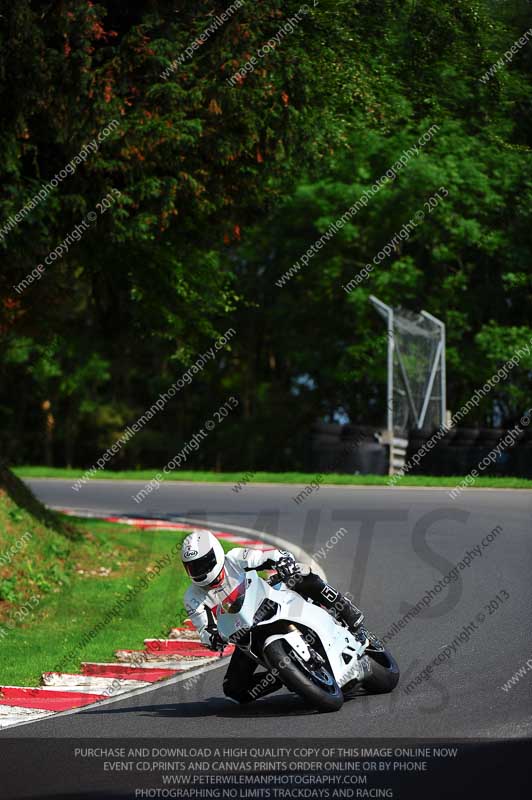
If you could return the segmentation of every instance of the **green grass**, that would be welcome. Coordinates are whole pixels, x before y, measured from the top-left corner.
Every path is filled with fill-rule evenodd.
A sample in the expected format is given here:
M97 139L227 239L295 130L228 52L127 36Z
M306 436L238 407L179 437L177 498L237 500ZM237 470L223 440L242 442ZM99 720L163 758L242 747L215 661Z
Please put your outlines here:
M164 476L163 480L172 481L213 482L236 483L243 481L246 471L221 473L204 471L178 471ZM80 469L52 468L36 466L25 466L14 469L15 473L22 478L64 478L74 481L83 476L84 471ZM387 486L388 476L369 475L321 474L322 485ZM287 472L283 473L267 472L255 472L249 483L309 484L317 478L316 473ZM405 475L396 486L427 487L454 487L460 484L464 476L431 476ZM475 481L474 488L493 488L532 489L532 480L513 477L498 477L482 476ZM96 475L96 479L119 480L135 480L150 481L157 473L156 469L133 471L121 471L101 470Z
M25 623L16 625L3 639L2 644L9 657L0 670L0 681L5 684L37 685L42 671L79 672L81 661L113 661L115 649L143 648L143 638L163 636L170 628L183 620L182 598L185 587L185 578L175 559L151 582L106 623L106 614L118 600L125 597L130 589L137 587L147 566L152 565L185 536L170 532L157 532L143 535L124 526L116 526L116 530L108 530L96 523L88 526L94 538L93 544L72 554L77 564L72 576L62 590L43 595L36 591L41 598L34 610L30 610ZM79 644L85 633L88 637L100 622L103 626L90 641ZM110 575L99 574L104 564L109 564L113 570Z
M68 518L68 535L64 532L62 519L53 513L48 515L46 524L18 505L0 483L0 557L27 533L23 547L13 554L9 563L0 562L0 685L38 685L42 671L79 672L82 661L113 661L115 649L142 649L144 638L161 638L186 618L183 597L188 581L179 558L180 544L187 533L178 531L142 531L101 521ZM147 571L158 562L162 563L159 575L150 581L146 580ZM122 598L126 603L112 614L111 610ZM135 595L127 602L127 595L131 589Z
M47 671L79 672L82 661L113 662L116 649L142 649L144 638L163 638L172 627L178 626L186 617L183 601L184 592L189 583L178 556L171 552L187 533L174 531L136 532L129 527L95 522L87 526L94 539L92 553L77 553L81 559L72 578L62 591L44 596L25 623L10 630L1 643L8 656L0 670L0 682L4 684L38 685L41 673ZM139 588L148 568L152 567L168 554L172 559L145 588ZM132 588L138 591L112 618L105 616L119 600L125 599ZM113 568L110 575L98 574L103 562Z

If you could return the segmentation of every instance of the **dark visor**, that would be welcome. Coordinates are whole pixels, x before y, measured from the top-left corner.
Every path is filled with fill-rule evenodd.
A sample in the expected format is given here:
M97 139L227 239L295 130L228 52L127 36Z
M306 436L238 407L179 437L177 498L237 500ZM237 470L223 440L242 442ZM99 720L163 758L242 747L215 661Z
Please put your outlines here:
M204 579L207 575L216 565L216 556L213 548L207 554L199 558L189 562L185 562L184 565L187 572L192 579Z

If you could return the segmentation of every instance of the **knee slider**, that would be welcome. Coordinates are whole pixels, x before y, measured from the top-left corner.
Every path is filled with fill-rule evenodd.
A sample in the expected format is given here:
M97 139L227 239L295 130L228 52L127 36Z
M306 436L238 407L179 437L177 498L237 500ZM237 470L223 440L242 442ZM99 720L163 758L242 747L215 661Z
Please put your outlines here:
M236 684L229 680L224 679L223 684L223 688L224 694L228 697L237 701L241 703L245 702L249 702L249 694L247 690L243 689Z

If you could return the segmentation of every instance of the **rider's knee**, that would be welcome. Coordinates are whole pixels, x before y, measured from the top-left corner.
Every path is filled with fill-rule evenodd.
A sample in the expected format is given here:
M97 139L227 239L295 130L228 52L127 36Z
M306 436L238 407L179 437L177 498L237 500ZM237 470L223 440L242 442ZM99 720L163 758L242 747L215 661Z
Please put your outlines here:
M250 702L249 692L230 679L224 679L223 684L223 691L226 696L240 703Z

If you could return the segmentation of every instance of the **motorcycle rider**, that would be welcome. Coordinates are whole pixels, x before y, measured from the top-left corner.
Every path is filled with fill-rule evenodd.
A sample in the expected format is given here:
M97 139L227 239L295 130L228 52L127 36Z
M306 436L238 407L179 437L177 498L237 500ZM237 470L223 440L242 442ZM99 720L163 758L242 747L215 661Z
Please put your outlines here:
M363 613L345 596L324 581L306 565L299 563L289 551L274 548L265 550L245 548L234 548L226 554L217 538L209 530L196 530L185 538L182 547L182 561L185 569L192 582L185 594L184 604L191 621L199 633L202 644L212 650L222 650L226 644L219 636L216 623L216 615L220 605L235 599L238 587L243 581L246 571L275 569L282 581L304 598L320 605L328 610L354 633L359 629L364 618ZM258 664L237 647L231 658L223 683L224 692L228 697L241 703L249 702L279 689L282 684L277 678L272 681L264 681L265 673L254 676Z

